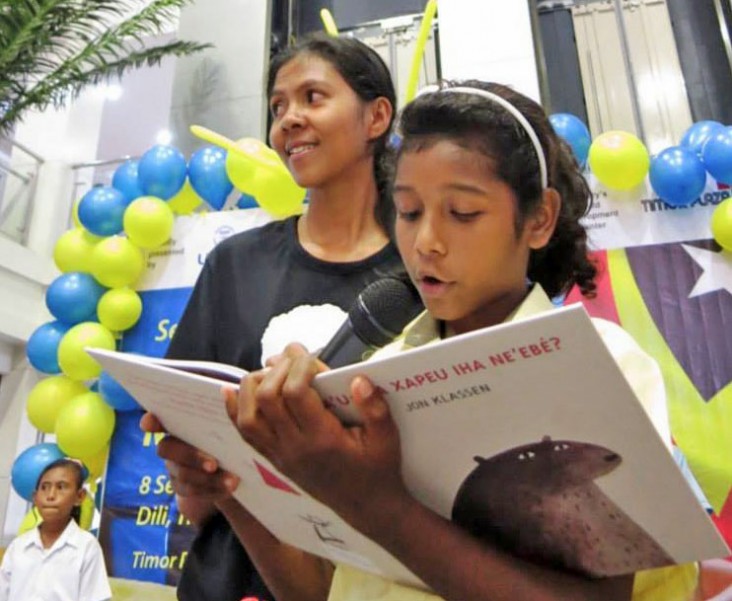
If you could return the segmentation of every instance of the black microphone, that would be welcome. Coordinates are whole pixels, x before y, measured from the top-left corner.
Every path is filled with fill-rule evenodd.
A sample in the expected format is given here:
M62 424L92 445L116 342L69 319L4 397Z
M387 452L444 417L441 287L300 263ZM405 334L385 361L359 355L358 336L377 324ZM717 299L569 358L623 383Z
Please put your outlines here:
M365 360L377 349L394 340L408 323L416 317L424 308L416 289L409 283L395 277L387 277L371 283L359 295L350 309L346 320L333 337L319 353L317 357L331 368L341 367Z

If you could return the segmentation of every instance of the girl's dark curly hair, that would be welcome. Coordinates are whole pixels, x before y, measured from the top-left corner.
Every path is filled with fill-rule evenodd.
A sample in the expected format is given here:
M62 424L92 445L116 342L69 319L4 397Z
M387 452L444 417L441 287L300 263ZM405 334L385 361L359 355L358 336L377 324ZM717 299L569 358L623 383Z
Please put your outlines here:
M520 232L525 219L539 204L542 194L539 163L534 146L525 130L511 113L499 104L478 95L451 93L425 93L404 108L399 124L402 139L399 154L426 148L442 139L447 139L463 147L476 150L490 159L498 176L512 188L518 200L516 231ZM594 297L596 268L588 256L586 231L579 221L589 208L591 201L591 192L569 146L556 135L544 111L536 102L503 85L470 80L444 83L443 87L470 87L485 90L504 98L519 110L529 122L537 134L545 155L548 173L548 186L555 189L561 197L561 208L554 234L545 248L531 252L527 275L530 280L539 283L551 297L567 292L576 283L584 296Z

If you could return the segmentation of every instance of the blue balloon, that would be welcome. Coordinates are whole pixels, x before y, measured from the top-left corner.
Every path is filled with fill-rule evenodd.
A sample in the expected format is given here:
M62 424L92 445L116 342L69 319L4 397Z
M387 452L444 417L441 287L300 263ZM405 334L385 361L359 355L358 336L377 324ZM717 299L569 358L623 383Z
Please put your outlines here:
M702 152L702 160L706 169L714 179L721 183L732 184L732 128L726 127L721 131L717 132L710 137L704 145Z
M188 167L188 174L191 185L201 198L205 201L215 210L220 210L233 189L233 185L229 179L225 169L226 153L223 149L215 146L206 146L193 153L190 159Z
M26 352L29 361L34 368L43 373L50 374L59 374L61 370L58 363L57 351L61 339L72 326L58 321L54 321L41 324L31 335L27 343Z
M699 156L691 148L678 146L665 149L652 159L649 172L651 185L660 198L672 206L685 206L691 204L703 192L706 182L706 172Z
M86 193L79 202L78 211L79 220L86 229L93 234L104 237L115 235L121 232L123 228L123 216L128 203L122 192L110 186L96 186Z
M47 290L45 299L48 309L57 320L72 325L86 321L91 321L95 320L97 303L106 290L90 274L79 272L68 272L56 278L51 284Z
M15 460L11 469L11 482L14 489L24 500L31 501L39 479L45 468L55 461L66 457L55 443L42 443L30 447L21 453Z
M112 180L112 186L116 189L123 193L128 203L137 198L144 195L142 188L140 186L138 176L138 160L130 159L121 164L114 172Z
M243 193L242 194L237 202L237 208L241 209L245 209L256 208L259 206L256 200L253 196Z
M104 483L100 480L97 485L96 491L94 496L94 500L95 506L98 511L101 511L102 507L102 503L104 491Z
M399 149L401 145L402 139L400 135L396 133L392 133L389 138L388 144L392 149L397 150Z
M726 126L716 121L706 120L697 122L688 128L682 137L680 145L690 149L700 155L701 155L704 145L710 137L719 132L724 130Z
M549 117L550 122L556 134L562 138L569 144L578 163L583 166L586 162L591 144L592 140L589 130L585 124L577 117L568 113L555 113Z
M187 167L184 155L174 147L166 145L156 145L144 153L138 164L138 182L144 194L167 200L171 198L180 190L184 183L187 175Z
M99 392L102 396L105 402L113 408L119 411L129 411L141 408L135 399L114 379L106 371L102 371L99 378Z

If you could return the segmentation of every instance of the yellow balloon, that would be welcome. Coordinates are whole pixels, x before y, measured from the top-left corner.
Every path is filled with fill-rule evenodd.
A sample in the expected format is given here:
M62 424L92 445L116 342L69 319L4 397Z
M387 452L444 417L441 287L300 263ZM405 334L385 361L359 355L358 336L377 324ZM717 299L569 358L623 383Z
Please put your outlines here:
M119 332L127 330L136 324L140 317L142 312L142 301L139 295L133 290L129 288L115 288L104 293L100 299L97 306L97 315L101 324L108 328L109 330Z
M609 131L598 136L592 143L589 150L588 162L593 173L599 181L609 189L624 190L630 190L642 183L648 172L650 165L650 159L648 151L644 144L633 134L622 131Z
M80 458L82 462L89 472L88 482L94 483L105 471L110 450L110 446L106 445L103 449L90 457L82 457ZM92 484L93 492L94 492L96 485Z
M279 218L301 213L303 209L302 202L305 198L306 190L298 186L276 152L255 138L243 138L236 142L218 133L198 125L191 125L190 130L196 136L208 142L219 146L227 150L225 167L228 178L239 191L254 197L259 205L275 217Z
M718 205L713 212L711 222L711 228L712 234L716 242L726 251L732 251L732 198L728 198Z
M230 152L244 155L245 158L259 158L270 159L275 162L280 162L278 156L275 151L259 140L255 138L243 138L238 141L235 141L219 133L199 125L191 125L190 130L193 135L209 143L220 147Z
M333 17L330 11L326 8L322 8L320 11L320 16L324 26L325 31L332 37L338 37L339 33Z
M272 150L262 142L254 138L242 138L228 147L225 163L225 168L227 175L234 186L241 192L251 193L247 190L251 187L251 181L258 168L265 164L274 163L267 152Z
M123 220L123 228L131 242L142 248L153 249L162 245L170 239L174 223L174 214L167 202L152 196L143 196L133 201L125 210Z
M437 10L437 0L428 0L426 5L417 39L415 45L409 77L407 83L405 98L405 104L411 102L416 95L419 81L419 76L423 62L424 49L431 30L431 25Z
M176 213L180 215L188 215L190 214L203 203L203 199L198 195L190 184L189 180L187 177L182 188L170 199L167 202L170 208Z
M101 365L84 350L88 347L114 350L116 345L113 334L102 324L94 322L84 322L74 326L64 334L58 346L58 362L63 374L74 380L88 380L98 377L102 370Z
M58 375L45 378L41 380L33 387L28 396L26 404L27 413L29 421L39 430L46 433L54 433L55 425L58 414L64 405L73 398L88 391L87 387L80 382L71 379L63 375Z
M31 530L36 527L43 521L41 516L37 508L33 507L24 517L21 522L18 529L18 536L26 532Z
M78 213L79 207L81 201L81 197L74 202L72 209L72 221L76 228L84 228L80 221Z
M289 172L277 175L265 172L259 172L255 175L251 195L255 197L259 205L272 216L278 219L302 213L305 193L292 179Z
M93 250L91 264L92 274L99 283L110 288L117 288L132 285L143 273L145 266L145 258L143 252L128 239L120 236L111 236L100 241Z
M54 261L59 270L64 273L71 272L78 272L91 273L91 257L95 246L100 239L82 228L78 227L68 231L61 235L55 244L53 255Z
M83 529L88 530L91 528L93 520L95 509L94 501L88 490L81 503L80 510L79 526Z
M253 196L259 205L274 217L281 218L301 213L303 208L302 204L305 197L306 190L298 186L276 152L257 139L251 138L244 138L236 142L237 150L228 149L225 165L227 174L230 180L239 191Z
M60 412L56 422L56 437L59 448L70 457L79 458L93 456L101 451L108 445L114 429L115 421L115 411L104 402L100 394L93 392L88 392L71 400Z

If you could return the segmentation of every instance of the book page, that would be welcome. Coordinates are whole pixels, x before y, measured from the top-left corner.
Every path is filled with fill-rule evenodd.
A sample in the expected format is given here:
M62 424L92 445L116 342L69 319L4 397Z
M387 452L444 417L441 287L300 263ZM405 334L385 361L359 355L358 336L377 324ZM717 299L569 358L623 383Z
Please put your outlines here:
M176 361L165 361L106 350L88 349L89 353L146 409L155 414L168 432L217 458L222 467L240 477L241 482L233 496L280 540L335 562L346 563L418 588L426 587L419 579L388 553L348 525L333 511L310 496L282 474L244 440L229 418L221 392L222 386L235 386L220 380L171 367Z

